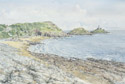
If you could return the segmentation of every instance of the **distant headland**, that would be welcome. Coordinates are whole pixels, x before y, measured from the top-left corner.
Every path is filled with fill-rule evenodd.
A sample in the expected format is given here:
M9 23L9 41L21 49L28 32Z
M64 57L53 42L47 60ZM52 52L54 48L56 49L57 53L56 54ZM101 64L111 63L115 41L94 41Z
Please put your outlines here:
M98 26L98 28L92 31L85 30L85 28L81 27L76 28L67 33L66 33L57 26L57 25L50 21L44 21L46 22L41 22L25 23L18 23L10 25L0 24L0 38L17 38L21 37L36 36L40 36L55 37L62 37L72 35L90 35L100 33L109 33L109 32L103 29Z
M110 33L104 29L103 29L98 26L98 28L94 30L90 31L85 30L83 27L76 28L70 31L68 34L73 35L89 35L103 33Z

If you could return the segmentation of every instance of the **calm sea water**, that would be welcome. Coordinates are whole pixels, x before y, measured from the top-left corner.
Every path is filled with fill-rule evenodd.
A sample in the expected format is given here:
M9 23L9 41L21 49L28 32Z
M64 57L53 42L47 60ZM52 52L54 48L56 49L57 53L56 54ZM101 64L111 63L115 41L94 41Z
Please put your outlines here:
M69 57L74 57L84 59L92 57L91 58L103 59L117 61L121 62L125 62L125 31L110 31L110 33L108 34L99 34L91 35L75 36L63 38L55 39L50 39L43 41L42 40L43 45L41 44L36 45L34 46L30 46L29 50L33 51L37 53L48 53L55 54L60 56Z

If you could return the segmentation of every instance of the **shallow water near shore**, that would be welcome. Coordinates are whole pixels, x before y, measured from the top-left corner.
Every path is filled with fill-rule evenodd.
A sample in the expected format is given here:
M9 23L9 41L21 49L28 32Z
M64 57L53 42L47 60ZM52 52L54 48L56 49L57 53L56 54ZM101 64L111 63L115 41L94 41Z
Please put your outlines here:
M30 51L37 53L42 53L46 54L47 53L54 54L65 57L73 57L82 59L91 58L101 59L110 60L121 62L125 62L125 31L110 31L110 33L108 34L103 34L87 35L75 36L62 38L54 39L50 39L42 41L43 44L31 45L29 48Z

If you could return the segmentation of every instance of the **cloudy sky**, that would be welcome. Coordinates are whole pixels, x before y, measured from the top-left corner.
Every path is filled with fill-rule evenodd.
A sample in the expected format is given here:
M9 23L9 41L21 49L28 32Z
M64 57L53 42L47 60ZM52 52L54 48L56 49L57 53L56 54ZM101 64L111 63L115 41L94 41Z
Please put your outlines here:
M0 0L0 24L10 24L17 23L30 22L34 22L51 21L58 25L61 29L65 30L69 30L78 27L83 27L90 30L94 29L99 25L104 28L110 30L117 30L124 29L125 31L125 0Z

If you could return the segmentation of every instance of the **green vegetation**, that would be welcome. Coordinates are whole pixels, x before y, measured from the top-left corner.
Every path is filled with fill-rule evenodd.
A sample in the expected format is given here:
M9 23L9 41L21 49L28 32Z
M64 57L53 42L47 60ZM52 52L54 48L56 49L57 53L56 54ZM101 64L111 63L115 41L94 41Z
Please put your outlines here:
M7 26L4 24L0 24L0 31L3 31Z
M0 32L0 38L8 38L9 36L10 35L6 32Z
M93 33L109 33L107 31L101 28L98 28L92 31L90 32Z
M5 38L14 37L29 36L39 35L43 35L47 33L47 34L51 34L48 36L55 35L53 36L58 36L64 34L64 32L56 26L56 25L49 21L45 21L47 22L41 22L27 23L20 23L9 25L9 26L1 24L0 27L0 38Z
M90 32L81 27L80 28L76 28L68 33L71 35L83 35L90 34Z

